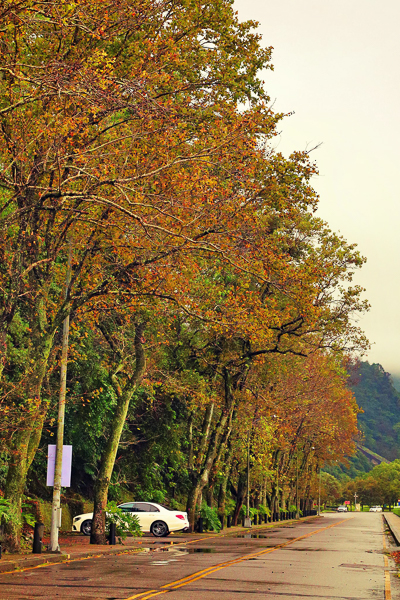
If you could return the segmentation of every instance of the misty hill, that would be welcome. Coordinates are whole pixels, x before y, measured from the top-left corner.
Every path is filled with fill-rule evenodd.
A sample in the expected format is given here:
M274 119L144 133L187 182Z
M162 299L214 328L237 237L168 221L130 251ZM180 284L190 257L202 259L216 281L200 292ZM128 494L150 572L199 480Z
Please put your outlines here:
M400 393L396 390L394 381L390 374L386 372L380 364L371 364L361 361L351 373L349 380L349 386L354 393L358 404L364 411L358 415L359 427L365 435L358 445L357 453L348 460L349 465L339 464L324 467L325 471L340 479L346 476L353 478L371 470L374 466L385 459L390 461L400 457Z
M350 380L350 386L355 395L358 405L365 411L358 416L359 425L365 436L362 445L388 460L393 460L400 457L400 394L395 388L391 375L385 371L381 365L361 362Z

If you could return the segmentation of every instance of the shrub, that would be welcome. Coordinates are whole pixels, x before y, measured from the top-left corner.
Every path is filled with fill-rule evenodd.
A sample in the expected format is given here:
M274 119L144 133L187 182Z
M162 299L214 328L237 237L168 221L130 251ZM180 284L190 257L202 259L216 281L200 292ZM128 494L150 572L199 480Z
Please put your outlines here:
M260 505L258 508L258 513L262 515L267 515L269 518L271 514L270 508L268 506L264 505Z
M217 509L209 507L206 503L203 503L200 511L200 515L203 519L203 523L206 529L209 530L211 529L215 531L219 532L221 528L221 524L217 513Z
M115 501L111 501L107 503L106 512L106 527L111 523L115 523L116 527L116 534L121 540L126 539L128 533L135 537L139 537L143 535L139 522L138 517L132 513L124 512L118 507Z
M31 513L26 511L27 508L31 508L29 504L23 503L22 506L22 514L18 514L18 513L15 507L10 501L0 497L0 523L2 522L6 523L10 522L18 524L22 517L22 521L33 527L35 523L35 516Z

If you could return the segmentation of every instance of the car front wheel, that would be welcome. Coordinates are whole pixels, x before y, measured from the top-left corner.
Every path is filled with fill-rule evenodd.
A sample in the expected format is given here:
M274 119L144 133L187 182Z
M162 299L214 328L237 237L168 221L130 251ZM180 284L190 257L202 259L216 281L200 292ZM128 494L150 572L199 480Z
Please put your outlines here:
M80 530L84 535L88 536L91 534L92 522L91 520L86 520L82 522Z
M164 537L168 535L169 533L168 527L166 523L162 521L156 521L152 524L151 528L151 532L154 536L159 537Z

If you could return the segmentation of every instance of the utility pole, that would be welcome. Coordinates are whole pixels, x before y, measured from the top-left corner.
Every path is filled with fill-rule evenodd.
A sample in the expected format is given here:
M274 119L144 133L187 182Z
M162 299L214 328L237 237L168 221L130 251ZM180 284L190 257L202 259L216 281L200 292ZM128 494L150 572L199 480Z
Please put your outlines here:
M250 430L251 432L250 428L248 432L247 449L247 503L246 512L245 527L251 527L250 510Z
M279 463L278 461L277 470L277 485L276 504L276 508L278 516L279 519L280 517L280 500L279 485L280 487L279 478Z
M321 512L321 466L319 469L319 487L318 504L318 516L320 516Z
M62 461L64 434L67 368L69 329L70 319L68 313L63 322L62 354L61 359L60 389L59 398L57 429L56 452L53 492L51 520L50 543L48 549L51 552L60 552L58 537L59 531L61 524L61 505L60 507L61 491ZM68 249L67 270L65 282L65 298L67 298L68 291L71 279L72 261L72 244L69 240Z
M298 519L300 516L299 497L299 489L298 480L299 472L298 474L299 469L298 460L298 452L296 455L296 518Z

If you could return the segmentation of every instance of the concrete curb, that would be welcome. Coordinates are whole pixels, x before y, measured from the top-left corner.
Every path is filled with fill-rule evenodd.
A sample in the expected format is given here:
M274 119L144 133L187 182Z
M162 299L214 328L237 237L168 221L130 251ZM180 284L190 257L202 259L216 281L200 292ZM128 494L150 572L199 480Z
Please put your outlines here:
M53 564L60 564L65 562L83 560L106 555L136 553L148 550L150 547L146 545L139 547L129 547L119 545L105 548L93 548L93 550L73 553L73 554L64 553L56 554L45 553L38 555L32 555L19 558L6 558L0 561L0 574L16 572L26 569L38 567L42 567ZM245 528L241 526L236 526L228 529L226 528L219 533L213 532L206 532L203 534L193 534L201 536L194 541L206 540L207 536L218 537L225 537L234 536L240 533L250 533L253 531L269 530L279 526L286 526L298 522L305 522L315 519L318 515L303 517L296 519L275 522L267 524L255 525L250 528ZM178 541L180 537L176 536L173 541L169 540L171 544L178 545L187 543L189 540Z
M396 515L392 513L381 513L397 545L400 546L400 518Z

